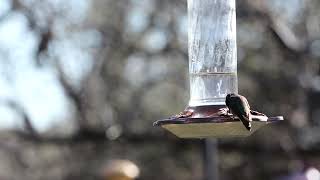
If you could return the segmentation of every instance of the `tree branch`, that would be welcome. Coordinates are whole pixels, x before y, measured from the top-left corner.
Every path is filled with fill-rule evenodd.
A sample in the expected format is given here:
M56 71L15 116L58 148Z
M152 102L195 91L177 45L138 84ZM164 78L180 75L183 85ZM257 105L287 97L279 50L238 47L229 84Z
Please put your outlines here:
M39 134L38 133L33 126L31 121L29 117L25 111L23 107L14 101L10 100L5 100L4 103L8 105L10 108L14 109L17 113L21 115L22 118L24 123L24 127L29 134L34 138L38 139L39 138Z
M66 94L71 100L75 106L77 111L76 114L79 114L78 118L79 126L79 130L86 129L86 112L85 114L86 105L85 100L84 102L82 95L81 97L82 92L81 90L77 91L72 86L68 81L66 75L62 69L61 64L58 62L56 62L56 67L57 67L60 84L61 84Z

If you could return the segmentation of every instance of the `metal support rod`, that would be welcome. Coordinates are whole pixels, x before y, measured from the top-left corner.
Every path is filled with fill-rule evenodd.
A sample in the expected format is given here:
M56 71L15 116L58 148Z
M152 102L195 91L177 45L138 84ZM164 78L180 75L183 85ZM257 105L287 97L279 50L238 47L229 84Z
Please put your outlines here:
M203 141L203 180L218 180L219 175L218 172L218 155L217 140L215 139L206 139L204 140Z
M236 34L236 19L235 0L188 0L188 41L189 63L190 89L190 95L189 106L193 107L204 106L218 106L225 105L225 96L229 93L237 93L238 89L237 74L237 57ZM203 158L204 180L218 180L218 162L217 141L213 139L208 139L203 141Z

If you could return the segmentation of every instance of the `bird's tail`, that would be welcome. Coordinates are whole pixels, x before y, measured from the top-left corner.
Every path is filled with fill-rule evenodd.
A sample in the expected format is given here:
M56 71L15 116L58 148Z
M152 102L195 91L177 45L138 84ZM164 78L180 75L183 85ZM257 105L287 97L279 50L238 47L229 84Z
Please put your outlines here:
M244 125L248 131L251 131L251 123L247 121L242 123L244 124Z
M241 116L243 117L239 117L239 118L248 131L251 131L251 118L249 117L250 118L245 117Z

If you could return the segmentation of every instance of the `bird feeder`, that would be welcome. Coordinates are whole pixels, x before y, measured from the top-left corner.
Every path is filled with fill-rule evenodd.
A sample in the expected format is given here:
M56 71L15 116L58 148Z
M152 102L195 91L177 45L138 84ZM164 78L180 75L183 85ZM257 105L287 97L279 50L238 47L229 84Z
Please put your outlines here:
M170 118L156 121L153 125L163 127L177 136L181 138L202 138L213 137L217 138L224 137L245 137L250 135L258 129L269 123L276 122L283 119L282 115L270 118L263 114L255 111L251 111L253 123L251 131L248 131L242 124L237 117L229 115L225 103L225 98L228 93L238 93L237 72L237 55L236 32L236 19L235 0L188 0L188 42L189 64L190 92L190 99L187 108L181 113Z

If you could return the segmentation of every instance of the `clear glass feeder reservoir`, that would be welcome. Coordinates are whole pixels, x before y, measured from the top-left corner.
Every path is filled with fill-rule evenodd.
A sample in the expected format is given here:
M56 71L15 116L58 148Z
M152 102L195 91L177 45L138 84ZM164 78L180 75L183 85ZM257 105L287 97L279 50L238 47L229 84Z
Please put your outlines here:
M237 72L237 58L236 35L236 21L235 0L188 0L188 11L189 17L188 28L189 45L188 49L189 53L189 64L190 86L190 97L189 106L223 105L225 104L225 98L228 93L238 93Z

